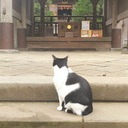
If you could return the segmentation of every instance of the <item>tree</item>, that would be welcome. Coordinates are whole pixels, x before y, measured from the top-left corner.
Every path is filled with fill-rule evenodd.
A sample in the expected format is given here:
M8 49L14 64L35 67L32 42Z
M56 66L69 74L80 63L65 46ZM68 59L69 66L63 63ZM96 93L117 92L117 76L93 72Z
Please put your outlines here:
M103 15L103 5L104 1L102 0L100 0L98 4L97 5L97 15Z
M35 16L40 16L41 12L41 8L40 4L38 0L35 0L34 7L34 14ZM53 12L51 11L49 11L49 5L52 4L52 0L47 0L45 6L45 16L53 16ZM39 17L38 17L34 20L36 20L36 22L40 22L41 18ZM45 18L46 23L47 22L51 20L49 18Z
M92 5L90 1L91 0L78 0L78 2L76 2L74 8L73 7L73 12L72 12L74 16L77 15L78 16L79 15L83 16L88 15L92 15Z
M41 10L40 4L38 0L35 0L34 5L34 16L40 16ZM40 17L36 17L35 20L36 22L40 22Z
M93 13L93 6L90 0L78 0L78 2L76 2L72 12L73 17L74 16L85 16L88 15L86 16L91 15L92 17ZM98 4L97 5L97 15L102 15L102 10L103 0L100 0ZM83 19L78 18L80 19L74 19L78 21L82 20Z
M49 11L49 5L52 4L52 0L47 0L46 5L45 12L45 16L53 16L54 15L52 11ZM46 17L45 20L46 22L50 22L50 18ZM54 19L53 18L53 20L54 20Z
M34 7L34 15L39 16L40 14L40 9L41 11L40 5L38 1L39 0L35 0Z

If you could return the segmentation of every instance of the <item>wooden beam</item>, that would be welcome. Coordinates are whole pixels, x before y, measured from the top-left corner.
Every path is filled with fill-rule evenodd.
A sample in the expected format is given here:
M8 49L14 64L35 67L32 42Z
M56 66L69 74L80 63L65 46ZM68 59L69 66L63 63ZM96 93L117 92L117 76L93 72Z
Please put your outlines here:
M123 12L119 14L118 14L117 18L117 22L124 19L128 17L128 10L127 10ZM106 21L106 26L108 26L112 24L112 19L110 19Z
M26 27L27 19L26 21L27 17L26 7L26 3L27 5L26 0L22 0L21 3L21 12L22 24L22 28L25 28L26 29L27 25Z
M57 38L51 37L52 38L48 37L27 37L27 47L30 48L36 48L53 49L86 49L90 48L94 49L99 48L104 48L108 49L111 48L111 37L106 37L94 38L96 37L92 38L88 37L84 38L78 37L79 38L69 37L65 38L61 37Z
M117 27L117 0L113 0L112 3L113 1L112 8L112 27L113 29Z

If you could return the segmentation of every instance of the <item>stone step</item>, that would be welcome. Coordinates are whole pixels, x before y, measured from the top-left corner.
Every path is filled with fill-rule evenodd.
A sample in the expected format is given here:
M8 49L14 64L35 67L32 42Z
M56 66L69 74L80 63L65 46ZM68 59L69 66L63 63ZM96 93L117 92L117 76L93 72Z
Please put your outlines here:
M93 103L94 111L89 115L83 117L74 115L74 114L65 113L64 111L57 111L56 108L58 105L58 103L52 102L1 102L0 105L0 128L67 128L116 128L128 128L128 103L116 102L113 103L109 102L97 102Z
M6 77L0 77L0 101L43 101L49 101L47 102L54 101L58 101L58 99L56 91L53 84L52 77L46 76L42 77L30 76L8 76ZM128 101L128 81L127 77L87 77L86 79L88 80L92 88L93 96L93 100L96 101L119 101L117 102L124 101Z

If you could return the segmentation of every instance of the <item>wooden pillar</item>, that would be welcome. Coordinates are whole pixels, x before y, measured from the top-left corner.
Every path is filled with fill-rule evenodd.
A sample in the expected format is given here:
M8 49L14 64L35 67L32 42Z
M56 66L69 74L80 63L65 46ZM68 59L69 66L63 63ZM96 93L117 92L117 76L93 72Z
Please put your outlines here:
M116 0L112 0L112 48L121 48L121 29L117 28L117 23L118 9L118 1Z
M118 12L117 0L112 0L112 29L116 28L117 26L117 10Z
M97 23L96 18L97 14L96 13L97 3L98 5L99 0L90 0L93 6L93 20L92 27L95 31L96 27L96 21Z
M21 0L21 8L22 22L22 28L26 28L27 18L26 7L27 7L26 3L27 5L27 0Z
M34 12L34 0L31 0L31 13L32 11L31 15L32 23L31 28L32 32L31 30L31 36L34 36L35 34L35 25Z
M13 25L12 10L12 0L0 0L0 49L13 49L14 47L14 34Z
M107 29L106 25L107 17L107 0L104 0L104 15L103 13L104 17L103 28L103 36L106 36L107 34Z
M26 7L26 0L21 0L21 11L22 19L22 23L21 27L17 29L17 44L18 48L26 48L26 35L27 37L26 32L27 25L26 27L27 21Z
M96 15L96 9L97 5L95 4L93 4L93 21L92 25L94 25L92 27L95 31L96 27L96 21L97 23L96 18L97 13Z
M13 49L14 47L14 35L13 24L11 23L0 23L0 49Z
M44 20L45 13L45 9L44 11L45 7L45 4L47 0L39 0L41 7L41 16L40 14L41 18L41 36L45 36L45 18Z
M26 29L24 28L18 28L17 31L17 44L18 42L17 47L20 48L26 48Z
M121 29L112 29L112 48L121 48Z

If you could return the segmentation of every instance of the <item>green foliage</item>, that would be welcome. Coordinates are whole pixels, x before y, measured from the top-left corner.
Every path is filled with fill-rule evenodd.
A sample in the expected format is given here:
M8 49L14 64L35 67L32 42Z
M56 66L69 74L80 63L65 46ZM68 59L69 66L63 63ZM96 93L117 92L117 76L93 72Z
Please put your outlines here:
M45 16L53 16L53 12L51 11L47 11L46 13L45 11ZM50 20L50 17L45 17L45 21L47 22L50 22L51 18ZM55 21L54 17L52 20L53 21Z
M54 15L52 11L49 11L49 5L52 4L52 0L47 0L46 5L47 9L45 11L45 16L53 16ZM50 20L50 17L46 17L45 20L46 22L50 22L51 18ZM53 18L53 20L54 20L54 19Z
M34 7L34 16L39 16L40 16L41 12L41 9L40 4L38 0L35 0ZM52 11L48 11L50 10L48 9L45 11L45 16L53 16L53 12ZM49 4L52 4L52 0L47 0L46 4L45 4L47 8L48 8L49 8ZM38 17L34 20L36 20L36 22L40 22L41 18L39 17ZM48 22L50 21L50 18L46 17L48 18L45 18L45 21Z
M97 5L97 15L102 15L103 13L103 0L100 0L98 4Z
M50 5L48 4L52 4L52 0L47 0L46 3L46 4Z
M40 2L39 4L38 0L35 0L34 7L34 16L40 16L41 11ZM41 18L40 20L40 17L36 17L35 20L36 22L40 22Z
M41 7L40 6L40 2L39 4L38 0L36 0L34 4L34 14L35 16L39 16L40 14Z
M78 2L76 2L74 8L73 7L73 12L72 12L74 16L78 16L81 15L79 16L91 15L92 13L92 5L90 1L91 0L78 0Z
M90 1L91 0L78 0L78 2L76 2L74 7L72 11L72 15L75 16L79 16L92 15L92 5ZM75 18L72 20L77 21L78 21L78 22L85 19L81 18Z
M76 2L72 12L73 17L74 16L87 16L85 15L90 16L88 15L92 16L93 14L93 6L90 0L78 0L78 2ZM102 15L102 12L103 0L100 0L98 4L97 5L97 15ZM80 21L84 19L81 18L74 18L75 21Z

